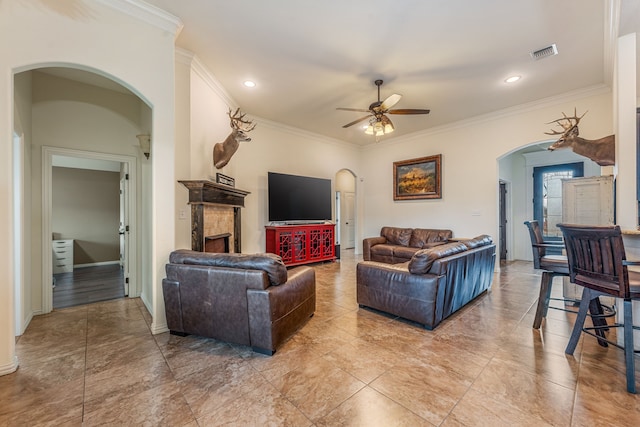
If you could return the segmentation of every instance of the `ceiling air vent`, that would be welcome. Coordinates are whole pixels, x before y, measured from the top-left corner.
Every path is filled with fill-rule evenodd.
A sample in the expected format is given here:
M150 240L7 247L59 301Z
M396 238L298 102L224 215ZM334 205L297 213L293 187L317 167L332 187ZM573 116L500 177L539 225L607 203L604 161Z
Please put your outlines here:
M552 45L546 47L529 53L534 60L544 59L543 58L556 55L558 54L558 52L556 44L552 44Z

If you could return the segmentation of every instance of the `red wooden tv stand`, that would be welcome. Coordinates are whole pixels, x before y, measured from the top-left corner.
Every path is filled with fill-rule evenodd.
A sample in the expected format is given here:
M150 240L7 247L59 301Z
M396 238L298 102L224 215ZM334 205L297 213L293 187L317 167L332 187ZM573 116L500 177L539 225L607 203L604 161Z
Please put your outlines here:
M336 259L334 249L334 240L335 224L300 224L298 225L288 225L266 226L266 252L273 253L281 256L286 266L290 266L331 260L332 261Z

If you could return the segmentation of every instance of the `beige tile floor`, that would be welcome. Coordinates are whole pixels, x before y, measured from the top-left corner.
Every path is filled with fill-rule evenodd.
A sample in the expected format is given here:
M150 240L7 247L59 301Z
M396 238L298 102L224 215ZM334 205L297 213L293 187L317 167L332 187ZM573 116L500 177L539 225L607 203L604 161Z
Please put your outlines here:
M441 324L434 331L356 306L355 267L357 260L351 251L343 251L342 261L317 265L317 314L272 357L256 354L247 348L204 338L149 334L150 318L139 299L125 299L54 311L35 318L16 345L21 368L14 374L0 377L0 426L160 425L177 426L346 426L640 426L640 396L626 393L622 350L599 347L589 336L580 342L574 358L563 353L575 315L551 309L541 331L531 329L540 277L527 262L508 263L494 278L493 289ZM553 287L561 291L560 281ZM640 367L635 377L640 381Z

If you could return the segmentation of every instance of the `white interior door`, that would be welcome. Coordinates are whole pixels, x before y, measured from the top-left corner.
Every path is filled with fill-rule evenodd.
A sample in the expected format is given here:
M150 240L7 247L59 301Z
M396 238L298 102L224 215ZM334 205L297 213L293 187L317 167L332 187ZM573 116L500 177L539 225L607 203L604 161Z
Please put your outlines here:
M120 257L120 266L123 271L125 295L129 296L129 264L128 260L129 248L129 229L128 188L128 173L127 169L128 165L125 163L121 163L120 192L120 201L119 205L120 215L119 227Z
M341 203L341 223L342 227L341 246L345 249L355 248L355 192L344 192Z

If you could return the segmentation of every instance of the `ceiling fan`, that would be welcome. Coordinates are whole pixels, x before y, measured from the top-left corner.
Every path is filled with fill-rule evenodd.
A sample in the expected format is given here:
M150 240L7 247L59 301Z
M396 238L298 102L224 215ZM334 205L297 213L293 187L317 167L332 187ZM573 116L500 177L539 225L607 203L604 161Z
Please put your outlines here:
M370 105L368 109L344 108L337 108L337 110L347 111L366 112L370 113L365 116L344 125L343 128L347 128L363 121L369 118L369 127L368 125L364 133L380 136L391 132L395 129L393 124L386 114L398 114L402 115L421 114L427 114L431 111L428 109L390 109L400 101L403 95L393 94L382 101L380 99L380 87L383 83L383 80L379 79L374 81L378 89L378 100Z

